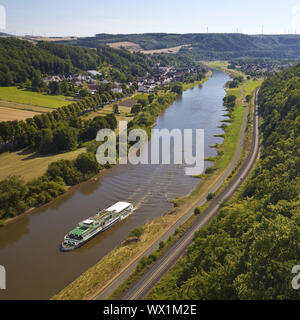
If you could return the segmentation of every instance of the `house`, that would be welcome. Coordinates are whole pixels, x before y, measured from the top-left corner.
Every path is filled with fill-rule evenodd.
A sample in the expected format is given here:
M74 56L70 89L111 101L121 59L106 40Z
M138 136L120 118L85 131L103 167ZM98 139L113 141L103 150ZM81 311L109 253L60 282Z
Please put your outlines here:
M119 86L114 87L112 90L114 93L122 93L123 91L121 87Z
M138 91L139 92L143 92L143 93L147 92L147 89L143 86L139 86Z
M44 79L44 80L47 84L47 85L51 82L59 82L63 80L58 76L49 76Z
M87 73L92 76L94 77L103 75L99 72L95 70L88 70Z
M85 75L81 74L77 75L74 75L73 80L73 81L78 82L84 82L88 79L87 78Z
M97 91L99 89L99 85L97 84L89 84L87 85L89 90L93 91Z

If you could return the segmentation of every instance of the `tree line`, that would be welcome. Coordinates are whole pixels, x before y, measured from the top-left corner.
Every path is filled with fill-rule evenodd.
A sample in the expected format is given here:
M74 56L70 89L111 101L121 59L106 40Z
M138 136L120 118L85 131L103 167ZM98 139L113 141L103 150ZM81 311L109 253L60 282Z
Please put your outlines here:
M109 163L103 166L98 163L95 156L95 152L101 143L94 140L88 143L87 148L87 152L81 154L74 160L61 160L54 162L49 165L46 173L42 176L26 183L21 177L11 176L0 182L0 224L5 222L6 219L14 217L24 212L30 208L39 206L50 201L59 195L67 191L67 186L72 186L88 179L97 174L100 170L110 167ZM143 128L149 132L157 117L170 103L176 99L177 93L171 93L166 88L164 93L150 95L145 99L139 100L143 107L128 124L129 132L135 128ZM74 142L72 138L75 131L83 125L82 120L76 117L69 120L70 126L64 127L60 123L52 133L48 128L42 130L41 146L46 148L58 139L59 143ZM103 127L113 129L117 128L117 121L113 113L103 117L96 117L91 120L87 120L88 125L82 127L85 129L77 131L78 137L83 140L95 139L97 131ZM68 130L72 131L69 136Z
M81 101L59 108L51 112L35 116L24 121L12 121L0 122L0 143L6 144L1 151L24 148L30 146L41 152L49 152L44 149L47 145L47 141L60 141L60 136L64 133L71 138L67 148L59 143L56 143L56 151L61 151L72 150L76 145L70 141L74 141L76 128L81 142L95 138L95 133L97 128L96 121L82 121L77 117L89 112L94 111L113 100L120 98L135 91L134 84L130 88L126 88L122 93L106 92L99 95L96 94L90 97L82 99Z

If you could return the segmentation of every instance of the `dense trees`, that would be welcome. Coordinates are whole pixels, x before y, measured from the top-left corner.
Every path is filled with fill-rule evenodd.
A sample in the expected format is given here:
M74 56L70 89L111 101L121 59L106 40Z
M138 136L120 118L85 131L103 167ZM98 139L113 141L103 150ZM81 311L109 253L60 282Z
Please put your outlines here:
M192 57L197 60L208 60L206 59L227 60L233 58L247 57L266 58L298 58L300 47L300 37L297 35L262 35L228 34L209 34L201 33L179 34L157 33L149 33L145 34L120 34L116 35L106 34L99 34L94 37L80 38L66 42L70 44L93 48L105 43L124 41L130 41L139 45L144 49L149 50L167 48L182 45L189 45L182 48L179 54L188 57Z
M84 141L94 139L98 130L104 127L115 129L116 125L116 120L114 115L109 115L104 118L98 118L91 121L80 122L78 116L97 109L103 104L112 99L112 96L107 93L100 95L94 95L79 102L59 108L50 113L35 116L31 119L24 121L14 121L0 122L0 143L11 143L13 148L17 149L30 146L42 152L63 151L72 150L76 145L76 135L79 135L79 140ZM62 141L63 138L60 137L58 127L72 127L78 129L77 131L70 129L61 129L66 131L66 139L69 139L68 143ZM56 145L52 146L51 140ZM71 136L75 137L71 140ZM133 90L131 87L129 90Z
M299 264L300 246L300 176L300 81L300 63L298 65L266 80L262 85L259 96L260 107L259 111L263 119L261 128L263 136L263 142L261 150L261 157L255 170L235 199L225 205L217 217L206 227L197 232L192 246L186 255L157 287L151 295L151 299L299 299L300 292L293 289L291 285L292 278L296 275L291 273L293 266Z
M52 54L46 50L45 50L26 41L22 41L14 38L0 38L0 86L11 86L17 84L24 83L28 80L30 80L33 88L37 89L44 85L42 79L42 74L47 74L70 73L74 68L69 60L65 60Z
M178 95L182 95L183 91L183 87L182 84L178 83L176 83L172 85L171 88L171 92L177 93Z
M48 42L40 42L36 45L26 41L19 40L15 38L0 38L0 86L10 86L17 85L38 91L45 90L46 85L42 78L46 75L58 75L56 74L69 75L72 73L98 69L104 67L110 70L109 75L112 80L124 83L130 81L134 81L136 76L143 76L152 71L152 66L158 59L147 58L143 53L131 53L125 49L120 50L102 46L98 47L97 50L63 45L59 45ZM65 88L65 84L51 83L50 89L52 93L67 93L69 89Z
M50 180L47 176L44 176L25 184L22 178L16 177L10 177L0 182L0 220L10 218L22 213L28 209L37 205L43 204L49 201L53 198L66 191L65 185L62 179L57 176Z

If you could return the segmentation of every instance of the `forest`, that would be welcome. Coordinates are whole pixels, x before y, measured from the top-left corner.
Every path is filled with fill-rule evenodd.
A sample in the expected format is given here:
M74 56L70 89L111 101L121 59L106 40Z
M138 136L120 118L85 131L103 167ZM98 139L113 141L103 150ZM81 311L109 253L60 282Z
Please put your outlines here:
M199 60L201 59L212 60L218 59L223 60L246 57L259 58L298 58L300 49L300 35L248 35L237 33L225 34L219 33L215 34L211 33L171 34L165 33L148 33L146 34L131 34L127 35L121 34L117 35L105 34L98 34L93 37L81 38L65 42L69 44L94 48L101 44L124 41L130 41L140 45L142 49L149 50L167 48L182 45L191 45L191 48L182 48L179 54Z
M32 84L32 88L37 91L41 88L44 89L45 85L42 78L47 75L69 75L78 72L97 69L104 65L113 67L117 74L114 80L118 80L123 82L132 81L138 76L143 76L152 70L151 66L157 61L140 53L131 53L128 51L115 49L104 46L99 46L96 50L92 49L53 44L48 42L40 42L35 45L27 41L24 41L13 38L0 38L0 86L14 86L24 84L29 80Z
M185 255L154 289L148 298L153 299L239 299L243 300L254 299L299 299L299 291L293 289L291 283L294 276L292 269L295 265L299 265L300 247L300 136L300 63L294 67L287 69L281 73L271 77L264 82L259 93L259 111L261 119L261 132L262 136L261 155L257 164L251 175L233 199L222 206L220 213L210 223L195 234L193 243Z

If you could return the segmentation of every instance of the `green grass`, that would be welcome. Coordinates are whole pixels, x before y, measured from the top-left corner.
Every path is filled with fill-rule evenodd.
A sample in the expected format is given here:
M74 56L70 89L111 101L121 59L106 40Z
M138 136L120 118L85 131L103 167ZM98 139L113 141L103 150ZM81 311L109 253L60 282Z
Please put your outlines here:
M206 61L203 63L209 67L220 70L227 73L228 74L233 77L240 76L240 75L244 76L246 75L237 70L233 69L228 69L229 62L227 61Z
M255 90L259 87L260 87L263 80L264 79L258 79L256 80L250 79L246 87L245 88L245 93L246 97L248 95L252 95Z
M218 151L223 153L222 156L217 158L214 166L220 170L224 170L229 164L233 158L237 148L241 132L241 127L243 120L245 108L243 101L243 97L241 87L245 84L240 84L239 88L231 89L227 89L227 95L235 95L237 98L237 102L234 110L231 115L231 119L232 121L230 125L226 127L225 132L225 139L222 145L219 144ZM262 82L261 80L249 80L244 90L246 96L249 94L253 95L256 88L260 86Z
M16 87L0 87L0 100L4 100L17 103L21 103L23 104L43 107L52 108L54 109L73 103L72 101L67 101L65 96L57 95L51 95L43 93L32 92L24 89L19 89Z

